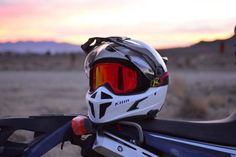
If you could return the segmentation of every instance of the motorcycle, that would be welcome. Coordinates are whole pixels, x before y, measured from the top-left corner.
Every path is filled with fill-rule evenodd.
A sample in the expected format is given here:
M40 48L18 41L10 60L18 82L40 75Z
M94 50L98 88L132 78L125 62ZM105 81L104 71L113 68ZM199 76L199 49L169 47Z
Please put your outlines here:
M92 157L113 156L117 157L124 156L151 157L190 157L188 156L195 157L236 157L236 113L234 113L225 119L210 121L181 121L166 119L155 119L151 118L141 119L132 119L125 121L118 121L108 124L98 125L91 122L86 116L80 115L51 115L31 116L27 118L6 118L0 120L0 156L13 157L17 157L21 156L26 157L37 157L41 156L56 146L61 143L61 149L65 141L69 141L73 144L81 147L81 155L85 157ZM17 130L25 130L34 132L34 139L28 143L15 142L9 141L9 137ZM78 127L81 135L76 134L73 124L78 117L80 119Z

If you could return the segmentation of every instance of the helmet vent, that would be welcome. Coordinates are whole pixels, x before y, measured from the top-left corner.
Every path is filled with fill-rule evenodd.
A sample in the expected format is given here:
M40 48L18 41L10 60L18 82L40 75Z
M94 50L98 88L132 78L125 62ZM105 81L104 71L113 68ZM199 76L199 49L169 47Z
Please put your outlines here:
M114 49L115 48L110 45L109 44L106 48L106 50L110 51L111 52L116 52L116 50Z
M97 93L98 92L94 93L91 97L91 98L95 98Z
M127 111L127 112L138 109L138 107L139 103L146 99L147 97L144 98L139 100L137 100Z
M95 118L94 106L93 103L92 104L89 100L89 105L91 109L91 112L94 118Z
M101 99L112 99L112 96L109 95L103 92L101 92Z
M111 102L107 103L100 104L100 107L99 118L102 118L105 114L106 110L111 104Z

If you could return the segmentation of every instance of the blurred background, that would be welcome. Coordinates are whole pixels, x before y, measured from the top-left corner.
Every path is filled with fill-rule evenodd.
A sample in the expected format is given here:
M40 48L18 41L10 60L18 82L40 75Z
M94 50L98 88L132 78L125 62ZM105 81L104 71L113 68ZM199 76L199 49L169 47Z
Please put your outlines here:
M80 47L89 37L98 36L125 36L143 41L156 48L161 55L169 58L168 67L170 75L170 85L166 103L157 117L193 120L210 120L224 118L236 110L236 46L236 36L235 32L236 18L236 0L195 0L191 1L185 0L171 1L151 0L147 1L143 0L116 0L112 1L106 0L50 0L46 1L28 0L0 0L0 117L12 116L23 117L50 113L61 114L86 114L85 94L88 89L88 81L83 70L83 64L85 57ZM62 152L58 147L44 156L78 156L79 148L68 145ZM15 139L26 140L21 133L15 135Z

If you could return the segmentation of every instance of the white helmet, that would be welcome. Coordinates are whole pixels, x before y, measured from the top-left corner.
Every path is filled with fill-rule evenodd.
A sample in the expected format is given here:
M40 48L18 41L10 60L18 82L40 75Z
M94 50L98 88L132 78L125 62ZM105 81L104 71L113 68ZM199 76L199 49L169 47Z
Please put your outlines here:
M154 117L164 104L168 86L168 75L166 66L164 61L157 51L153 48L142 42L128 38L116 37L111 37L105 38L95 37L89 39L85 44L80 47L88 54L85 60L85 70L90 82L90 88L86 95L86 101L89 107L88 110L88 117L95 123L105 123L125 118L145 116L149 116Z

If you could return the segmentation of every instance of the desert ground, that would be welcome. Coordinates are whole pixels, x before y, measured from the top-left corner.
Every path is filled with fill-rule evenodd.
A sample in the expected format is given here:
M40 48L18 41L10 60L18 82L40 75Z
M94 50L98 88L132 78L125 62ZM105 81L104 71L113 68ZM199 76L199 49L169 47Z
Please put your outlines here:
M88 88L88 79L83 71L5 71L0 71L0 92L1 108L0 113L1 117L11 116L24 117L35 115L52 113L65 114L86 114L87 110L85 99L85 95ZM199 119L205 120L222 118L230 114L236 108L235 104L236 100L236 73L232 71L210 71L170 70L170 84L166 103L159 116L167 118L176 118ZM189 108L193 108L193 112L191 116L189 112L182 113ZM198 110L202 110L200 116L196 113ZM172 107L175 111L170 111Z
M17 117L26 117L32 115L49 114L53 113L58 114L86 114L87 110L85 102L85 94L88 88L88 81L83 71L2 71L0 73L0 100L1 104L0 117L6 117L10 116ZM236 109L236 72L208 71L201 71L197 72L193 71L170 71L170 86L167 101L162 110L158 115L159 118L189 119L192 120L207 120L218 119L226 117ZM48 153L45 156L49 157L54 156L78 156L80 149L67 143L63 151L59 150L59 146ZM25 137L21 132L12 137L15 139L27 140L28 137Z
M31 115L50 114L87 114L87 109L85 99L85 95L88 88L88 80L83 70L83 66L84 56L77 56L76 61L72 62L69 55L58 55L54 56L40 55L16 55L9 54L0 56L0 117L26 117ZM158 114L157 118L165 118L191 120L212 120L224 118L228 116L236 110L236 67L233 62L226 62L227 59L220 60L215 64L211 63L210 66L204 61L205 64L201 64L200 69L197 65L201 60L197 62L194 60L180 58L184 61L179 60L174 57L168 56L171 60L168 64L170 77L170 84L166 102L162 109ZM79 156L79 148L66 143L65 150L61 151L59 146L45 155L46 157L61 156ZM32 135L26 135L22 132L18 132L10 139L25 141ZM219 63L224 63L225 66Z

